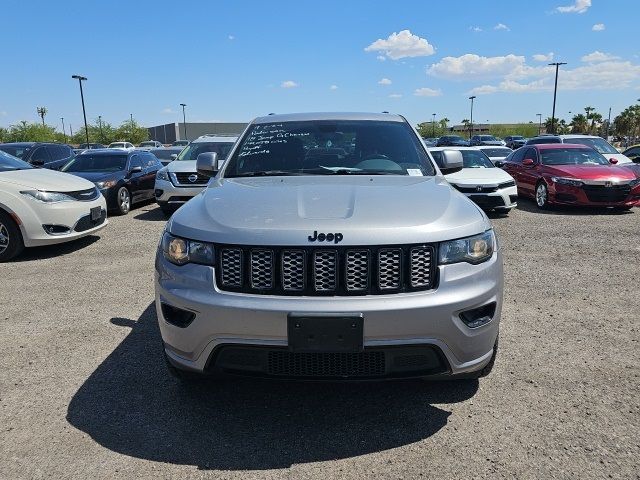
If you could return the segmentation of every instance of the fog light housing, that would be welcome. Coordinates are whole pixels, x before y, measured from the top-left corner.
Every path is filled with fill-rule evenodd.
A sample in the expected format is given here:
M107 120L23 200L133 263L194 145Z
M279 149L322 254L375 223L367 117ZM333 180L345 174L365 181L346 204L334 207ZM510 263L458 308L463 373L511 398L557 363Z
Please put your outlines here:
M483 306L462 312L459 314L459 318L470 328L477 328L490 322L493 318L496 308L496 301Z
M195 318L195 313L187 310L182 309L163 303L161 303L162 314L165 320L169 323L180 328L185 328L190 325Z

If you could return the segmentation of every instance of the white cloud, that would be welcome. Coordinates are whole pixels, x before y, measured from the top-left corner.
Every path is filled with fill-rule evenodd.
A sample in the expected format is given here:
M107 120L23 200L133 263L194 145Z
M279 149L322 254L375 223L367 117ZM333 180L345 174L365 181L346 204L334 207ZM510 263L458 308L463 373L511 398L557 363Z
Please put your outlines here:
M393 93L395 94L391 94L390 93L389 98L401 98L402 96L402 94L401 94Z
M433 89L426 87L415 89L414 94L415 96L430 97L442 96L442 91L439 89Z
M606 29L605 24L601 23L597 23L592 26L592 31L602 31Z
M535 54L531 57L536 61L541 62L545 62L552 61L554 56L554 52L550 52L547 54Z
M481 27L477 26L473 26L469 27L469 29L474 32L481 32L483 31Z
M573 5L562 6L556 7L556 11L560 13L577 13L581 14L586 12L591 6L591 0L575 0Z
M166 114L173 114L177 112L170 108L164 108L161 112L161 113Z
M295 82L291 80L286 80L288 81L283 81L280 86L282 87L280 88L294 88L299 86L298 83Z
M510 28L506 25L502 23L498 23L497 25L492 28L495 30L501 30L510 31Z
M382 52L383 55L393 60L409 57L417 57L433 55L436 49L425 39L413 34L408 30L403 30L398 33L394 32L386 39L379 39L364 49L367 52L375 51L376 52Z
M379 55L375 58L379 61L385 61L386 59L386 57L382 55Z
M383 78L377 82L379 83L377 84L382 85L391 85L392 83L393 82L389 79L387 78Z
M438 62L430 66L427 70L428 74L438 77L450 79L489 78L493 78L508 74L518 67L524 66L525 61L525 57L511 54L504 56L488 57L484 57L473 54L466 54L459 57L445 57Z
M330 86L329 89L332 90L337 90L338 88L338 86L334 84Z
M583 62L592 63L602 62L607 61L618 60L621 58L616 56L606 53L601 52L597 50L589 54L582 56L581 59Z
M235 36L233 35L228 35L228 39L230 40L234 40L235 38Z

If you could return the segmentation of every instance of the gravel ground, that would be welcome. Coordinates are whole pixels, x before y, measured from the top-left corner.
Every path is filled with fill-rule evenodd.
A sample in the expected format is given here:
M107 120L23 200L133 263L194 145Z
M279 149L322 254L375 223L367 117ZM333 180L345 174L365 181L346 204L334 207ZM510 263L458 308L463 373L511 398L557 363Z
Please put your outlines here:
M29 250L15 263L0 265L0 461L1 479L32 478L354 478L640 478L640 395L639 339L640 209L625 214L568 210L540 213L527 201L509 216L493 218L504 249L506 284L499 358L492 374L479 382L338 384L279 383L241 380L183 388L168 375L163 362L153 303L153 254L165 221L154 204L134 209L128 216L111 218L111 224L98 235L67 245Z

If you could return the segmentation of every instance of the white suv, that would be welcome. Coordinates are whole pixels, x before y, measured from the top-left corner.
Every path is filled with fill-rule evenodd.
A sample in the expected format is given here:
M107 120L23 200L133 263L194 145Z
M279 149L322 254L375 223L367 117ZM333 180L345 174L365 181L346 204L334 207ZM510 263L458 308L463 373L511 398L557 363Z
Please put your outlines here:
M598 136L575 134L568 134L566 135L541 135L530 139L525 143L527 145L557 143L580 144L593 148L607 158L607 160L614 160L617 162L612 162L620 165L629 163L633 163L631 159L622 154L604 139Z
M135 149L134 145L129 142L111 142L113 143L109 144L108 148L112 148L123 149L129 151Z
M198 174L196 170L196 161L199 154L206 153L216 153L219 159L225 159L238 137L234 135L226 135L222 134L212 135L208 134L200 137L192 142L179 153L175 160L157 172L155 184L155 197L158 204L164 213L169 215L183 204L202 191L209 181L208 177Z

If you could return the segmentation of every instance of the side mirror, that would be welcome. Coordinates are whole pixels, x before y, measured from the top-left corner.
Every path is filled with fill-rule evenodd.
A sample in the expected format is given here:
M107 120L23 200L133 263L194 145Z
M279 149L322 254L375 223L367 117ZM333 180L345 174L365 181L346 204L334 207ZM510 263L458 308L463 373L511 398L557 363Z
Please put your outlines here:
M32 160L31 163L34 167L35 166L39 167L44 165L44 160L38 159L34 160Z
M504 166L504 162L499 160L495 161L494 165L499 168L505 167Z
M142 172L142 167L140 166L135 166L131 168L129 172L131 174L138 173Z
M196 161L196 169L198 173L202 175L207 177L211 177L215 176L219 168L217 156L217 152L206 152L198 155Z
M609 161L610 163L614 165L618 163L618 160L614 158L610 158Z
M442 159L441 161L442 165L440 169L443 174L446 175L454 173L462 170L463 166L463 157L461 152L457 150L444 150L440 153L442 154Z
M525 158L527 159L524 159L522 164L525 166L531 166L535 164L534 160L530 158Z
M178 155L176 154L171 154L170 156L171 160L175 160L176 159Z

